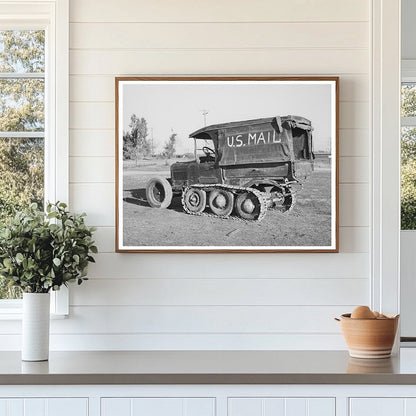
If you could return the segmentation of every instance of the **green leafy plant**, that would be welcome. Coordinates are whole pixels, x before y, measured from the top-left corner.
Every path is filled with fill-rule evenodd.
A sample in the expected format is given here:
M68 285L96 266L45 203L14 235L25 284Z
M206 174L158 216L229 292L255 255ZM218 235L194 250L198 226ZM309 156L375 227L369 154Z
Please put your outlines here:
M69 282L77 281L80 285L86 277L89 262L95 262L91 254L97 252L92 236L95 229L85 225L84 221L85 213L80 215L69 213L66 204L58 202L54 204L48 203L45 213L39 210L37 204L33 204L23 209L7 220L0 232L0 275L10 287L16 286L21 288L24 292L37 293L48 293L51 289L57 290L63 285L67 286Z

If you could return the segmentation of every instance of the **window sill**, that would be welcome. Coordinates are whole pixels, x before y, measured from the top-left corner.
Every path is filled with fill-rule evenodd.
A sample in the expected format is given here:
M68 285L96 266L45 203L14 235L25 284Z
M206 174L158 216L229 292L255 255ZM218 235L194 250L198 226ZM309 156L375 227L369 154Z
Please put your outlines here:
M51 291L51 306L50 311L52 320L60 319L64 319L69 316L69 292L67 287L63 286L59 291ZM9 320L21 320L23 311L22 306L22 299L0 299L0 321Z

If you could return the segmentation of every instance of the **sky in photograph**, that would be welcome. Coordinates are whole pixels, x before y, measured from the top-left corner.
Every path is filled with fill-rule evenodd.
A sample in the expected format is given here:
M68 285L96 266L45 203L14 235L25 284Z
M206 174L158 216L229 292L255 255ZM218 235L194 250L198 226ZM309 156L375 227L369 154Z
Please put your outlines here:
M134 114L147 120L150 139L153 131L154 152L159 153L173 131L177 136L176 154L193 152L194 144L189 134L205 126L203 112L207 111L206 119L207 125L267 117L293 115L304 117L312 121L314 147L314 151L329 151L331 147L331 88L329 84L291 84L273 83L263 84L251 82L238 83L234 82L220 84L211 82L199 83L192 82L174 83L148 81L141 83L122 83L122 113L120 117L123 123L123 131L129 130L130 116Z

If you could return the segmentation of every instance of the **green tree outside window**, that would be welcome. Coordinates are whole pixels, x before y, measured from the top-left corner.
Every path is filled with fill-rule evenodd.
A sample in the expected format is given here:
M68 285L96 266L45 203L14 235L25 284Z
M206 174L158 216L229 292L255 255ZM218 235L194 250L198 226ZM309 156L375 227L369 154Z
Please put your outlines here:
M45 95L44 81L45 63L45 31L20 31L2 30L0 34L0 96L0 225L22 207L34 202L43 207L44 195L44 137L45 115L44 107ZM0 278L0 298L21 298L21 292L15 288L8 288Z

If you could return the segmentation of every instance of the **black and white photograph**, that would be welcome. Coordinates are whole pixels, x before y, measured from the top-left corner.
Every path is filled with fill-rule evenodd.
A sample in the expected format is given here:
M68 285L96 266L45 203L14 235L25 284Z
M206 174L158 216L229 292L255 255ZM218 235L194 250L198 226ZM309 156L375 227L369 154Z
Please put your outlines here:
M338 77L279 78L275 77L179 78L116 77L116 140L117 212L116 218L117 252L185 251L230 252L294 252L301 251L338 252L337 212L338 208Z

